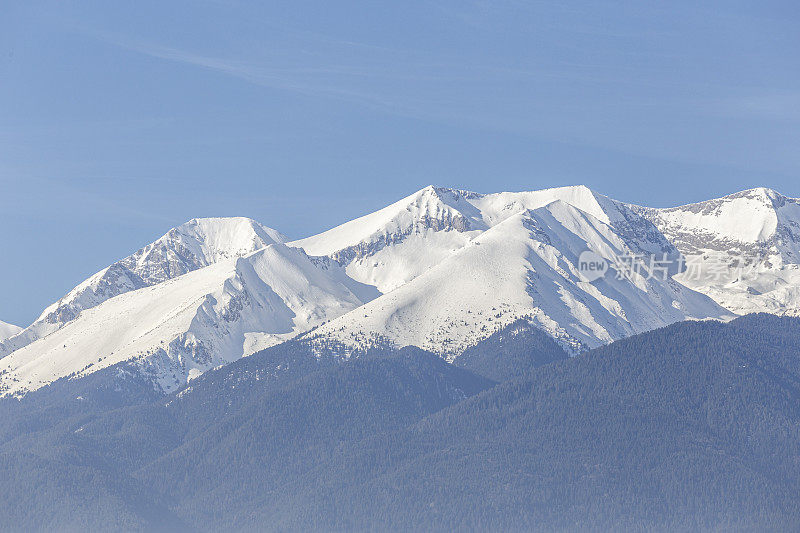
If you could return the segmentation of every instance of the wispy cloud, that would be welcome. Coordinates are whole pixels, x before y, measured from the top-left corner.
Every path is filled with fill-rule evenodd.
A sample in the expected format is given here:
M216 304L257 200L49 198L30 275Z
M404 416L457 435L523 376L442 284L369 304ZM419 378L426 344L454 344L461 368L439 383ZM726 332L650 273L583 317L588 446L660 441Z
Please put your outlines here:
M709 83L706 78L685 79L658 71L665 65L607 63L589 58L581 65L574 53L555 59L546 54L533 54L520 64L481 64L480 54L450 57L439 51L401 50L304 34L284 38L271 50L264 45L239 57L213 55L114 34L83 31L111 45L150 57L206 70L269 89L303 95L315 99L325 98L345 102L386 114L463 127L524 135L534 139L668 160L749 166L749 159L733 146L716 156L695 149L698 133L690 126L697 115L710 114L720 117L757 118L778 122L797 121L796 94L777 98L761 94L757 87L750 88L752 97L724 99L734 91L730 86ZM653 135L652 125L662 125L655 135L659 143L641 143L641 139ZM706 135L715 135L721 124L706 124ZM608 134L611 123L625 126L612 128L615 134Z
M102 34L95 34L104 41L121 48L156 58L201 68L240 79L246 82L267 88L296 93L308 96L333 98L395 113L403 114L414 113L411 109L394 99L388 98L376 91L363 90L358 89L359 81L384 79L393 75L378 68L370 67L341 65L299 66L285 67L244 60L209 56L158 44L129 40Z

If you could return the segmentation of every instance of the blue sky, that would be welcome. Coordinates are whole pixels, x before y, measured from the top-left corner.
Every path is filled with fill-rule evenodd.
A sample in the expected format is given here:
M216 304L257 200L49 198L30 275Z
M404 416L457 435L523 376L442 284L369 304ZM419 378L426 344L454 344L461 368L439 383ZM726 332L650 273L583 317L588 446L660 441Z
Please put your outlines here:
M543 2L514 0L426 2L105 2L0 2L0 319L24 325L79 281L186 220L200 216L248 215L293 237L312 234L376 209L429 184L481 191L522 190L581 183L623 201L662 206L692 202L756 186L769 186L791 196L800 196L800 8L796 2Z

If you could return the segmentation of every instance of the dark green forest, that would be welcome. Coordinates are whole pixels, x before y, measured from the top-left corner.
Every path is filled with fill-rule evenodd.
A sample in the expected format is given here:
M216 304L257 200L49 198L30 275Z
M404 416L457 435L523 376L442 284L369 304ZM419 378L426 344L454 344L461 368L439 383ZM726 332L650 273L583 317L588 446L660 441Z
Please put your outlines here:
M346 361L315 353L301 342L284 343L199 377L183 390L164 398L127 366L113 367L79 380L61 381L18 400L0 400L0 530L349 530L732 531L793 531L800 525L800 319L751 314L730 323L687 322L632 337L571 358L538 330L515 323L457 358L455 366L420 349L384 350Z

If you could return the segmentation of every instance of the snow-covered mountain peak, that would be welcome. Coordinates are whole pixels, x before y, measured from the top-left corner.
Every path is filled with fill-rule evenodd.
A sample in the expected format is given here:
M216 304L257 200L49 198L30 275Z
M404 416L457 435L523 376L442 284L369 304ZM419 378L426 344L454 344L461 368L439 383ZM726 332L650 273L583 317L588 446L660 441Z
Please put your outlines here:
M549 333L569 349L578 350L689 318L724 318L753 310L800 315L800 202L763 187L704 202L666 209L645 208L616 201L581 184L540 190L483 194L459 189L428 186L388 206L320 234L289 243L277 232L246 218L195 218L86 280L46 310L32 326L0 343L0 386L12 394L35 388L60 376L81 374L119 362L136 362L167 391L206 370L297 335L346 354L384 343L421 346L450 358L511 321L523 319ZM590 250L608 269L599 277L583 273L581 255ZM704 277L690 278L685 256L700 254ZM735 272L744 255L752 278ZM637 261L635 269L627 273L625 260Z
M0 341L4 340L17 334L22 331L23 328L1 321L0 322Z
M483 196L483 194L472 191L447 187L439 187L432 185L430 185L424 189L432 189L443 198L449 196L458 199L458 198L471 199Z
M677 253L674 247L649 220L643 217L626 205L594 191L585 185L579 185L524 192L507 192L485 195L472 202L479 208L488 224L493 225L510 216L525 210L534 210L554 202L560 202L573 207L613 227L616 233L624 236L626 240L640 252L649 254L662 253L673 255Z
M708 295L728 309L737 313L765 312L796 315L800 314L800 218L800 200L787 197L769 188L754 188L707 201L671 208L659 209L629 206L635 211L652 221L659 229L695 266L678 279L688 287Z
M511 216L524 210L535 209L554 201L560 200L594 216L606 223L610 222L610 217L601 202L606 198L583 185L577 185L531 191L515 192L504 192L481 195L470 198L471 202L479 209L488 225L494 225Z
M390 244L397 244L412 234L427 231L445 231L450 230L461 232L484 228L480 220L460 211L459 206L474 212L474 207L466 203L463 195L451 190L428 186L384 208L341 225L317 235L289 243L293 246L302 247L309 255L320 256L332 256L341 263L373 253Z
M412 234L433 231L481 232L520 212L541 207L553 201L560 200L592 215L607 223L625 218L619 213L622 205L582 185L532 191L485 194L456 189L428 186L403 199L377 211L341 225L315 236L292 242L292 246L302 247L311 255L335 257L342 265L358 258L373 254L388 244L397 244Z
M109 299L127 292L155 285L218 262L244 256L271 244L284 242L285 237L275 230L243 217L201 218L191 220L170 230L166 234L127 257L98 272L78 285L62 298L48 307L34 323L22 332L9 339L0 342L0 357L19 349L36 340L51 333L79 316L81 312L92 308Z
M611 262L615 256L637 252L639 244L617 233L611 225L561 199L556 199L533 209L523 209L505 218L441 261L409 282L361 307L322 326L305 337L323 347L333 347L341 353L357 352L387 343L394 346L416 345L451 358L458 356L465 348L513 321L523 318L540 327L572 349L591 346L689 317L720 317L726 312L708 298L683 288L671 280L648 279L642 274L631 280L609 276L594 283L587 282L578 270L578 258L588 248Z
M532 191L483 194L462 190L429 186L385 208L312 237L289 243L304 248L308 254L327 256L344 267L352 278L374 286L384 293L391 291L436 265L487 230L520 213L540 208L557 201L574 207L613 227L639 250L645 253L678 253L650 221L640 216L623 204L610 199L582 185Z
M754 250L759 243L767 243L773 240L795 240L800 233L800 200L787 197L769 188L754 188L715 199L677 207L660 209L631 206L635 210L653 221L685 254L717 249L726 250L733 246L737 248Z
M119 294L135 289L156 284L223 260L245 256L268 245L285 242L285 237L275 230L262 225L251 219L240 217L196 218L172 229L158 239L94 275L74 289L57 303L45 310L40 319L53 323L65 322L72 319L81 311Z
M234 257L241 257L270 244L286 242L286 237L275 230L262 225L252 219L241 217L195 218L171 230L158 240L142 249L138 254L137 260L141 263L150 260L149 254L158 253L165 248L177 248L182 245L191 250L193 254L207 264Z
M724 196L722 199L726 199L731 200L739 198L746 198L752 200L759 201L777 208L781 207L788 198L777 191L766 187L757 187Z
M63 377L85 375L121 362L134 363L164 391L173 390L201 373L287 339L368 302L363 291L338 268L322 268L300 250L274 243L242 257L223 260L157 284L122 293L80 313L76 319L2 358L0 369L0 396L22 394Z
M290 246L301 247L311 256L324 256L346 268L347 274L355 280L374 286L384 294L407 282L467 244L471 239L487 228L478 209L471 202L472 193L429 186L403 199L377 211L341 225L315 236L289 243Z

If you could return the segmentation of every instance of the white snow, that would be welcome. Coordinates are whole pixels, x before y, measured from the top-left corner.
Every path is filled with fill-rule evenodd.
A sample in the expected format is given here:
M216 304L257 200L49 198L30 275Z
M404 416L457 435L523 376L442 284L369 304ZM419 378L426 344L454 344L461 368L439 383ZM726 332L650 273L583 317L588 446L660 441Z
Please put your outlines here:
M611 215L601 203L605 198L584 186L567 186L536 191L518 192L509 192L481 195L469 201L478 208L487 224L493 225L524 210L530 210L542 207L554 201L560 201L573 206L593 216L599 220L607 224L611 222Z
M718 239L728 239L748 243L753 243L766 240L774 235L778 225L778 214L772 202L780 196L772 190L760 188L747 191L719 199L673 208L652 210L662 228L672 233L684 229L694 232L707 233Z
M22 331L23 328L1 321L0 322L0 340L4 340L17 334Z
M454 219L460 219L464 217L460 211L447 203L441 196L436 188L429 186L383 209L348 222L318 235L292 242L291 245L304 248L308 254L318 256L329 255L362 243L371 243L380 241L384 238L393 236L425 226L425 221L433 221L445 223Z
M397 346L416 345L452 358L469 346L520 317L527 317L570 347L592 346L689 318L721 318L727 313L710 299L671 282L648 280L641 276L633 282L609 276L594 283L583 281L577 269L577 256L588 248L607 258L639 251L617 235L609 225L563 201L554 201L543 207L509 216L439 264L401 287L317 329L306 337L322 344L333 344L357 350L385 341Z
M777 314L800 315L800 200L783 196L771 189L756 188L709 201L672 208L656 209L630 206L651 220L668 239L687 257L700 257L698 273L688 271L676 277L681 283L697 291L708 295L724 307L738 314L764 311Z
M264 226L250 219L239 217L194 219L173 229L154 242L95 274L74 288L69 293L47 308L35 322L14 338L0 344L0 358L30 343L55 331L78 316L82 312L123 293L157 284L222 260L243 256L273 243L284 242L285 237L275 230Z
M540 208L554 201L561 201L592 215L604 223L613 224L624 221L626 216L634 216L626 206L596 193L584 186L559 187L537 191L487 194L429 186L381 210L354 220L315 236L288 243L292 246L302 247L309 255L327 256L344 265L349 276L358 281L376 286L383 293L389 292L413 279L463 247L486 230L523 211Z
M6 394L15 394L34 389L62 377L93 372L122 361L135 361L166 391L174 389L199 373L250 354L259 349L282 341L323 322L336 317L364 303L348 286L353 280L344 281L340 270L320 268L300 251L275 243L242 258L227 259L152 286L124 293L82 312L79 317L43 338L15 351L1 360L4 371L0 377L0 389Z
M303 248L311 256L326 256L345 266L347 274L357 281L375 286L382 293L388 292L404 284L436 264L456 250L460 249L487 227L480 217L480 213L471 205L453 195L450 191L429 186L381 210L346 223L321 234L289 243L289 245Z
M90 277L44 311L35 323L4 340L0 322L0 394L21 394L63 377L83 375L119 362L131 362L167 392L210 369L301 334L318 344L338 347L345 354L377 344L417 345L453 359L465 348L518 318L527 318L574 352L684 319L731 318L734 314L757 311L800 315L800 202L767 189L754 189L707 202L663 210L622 204L580 185L534 191L485 194L429 186L380 210L312 237L288 243L280 233L247 218L196 219L172 230L153 243ZM728 264L745 255L756 258L751 265L754 276L710 275L710 268L697 280L684 273L665 280L638 274L632 279L618 278L611 268L603 278L590 282L577 270L578 256L588 249L609 261L618 256L665 254L671 259L693 254Z

